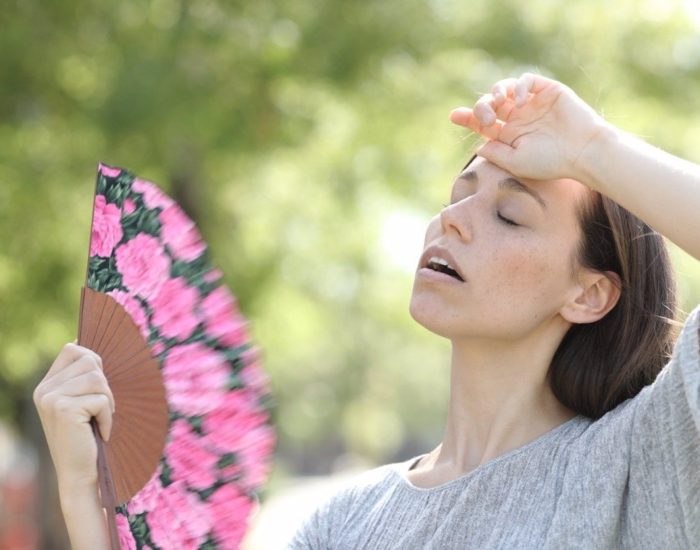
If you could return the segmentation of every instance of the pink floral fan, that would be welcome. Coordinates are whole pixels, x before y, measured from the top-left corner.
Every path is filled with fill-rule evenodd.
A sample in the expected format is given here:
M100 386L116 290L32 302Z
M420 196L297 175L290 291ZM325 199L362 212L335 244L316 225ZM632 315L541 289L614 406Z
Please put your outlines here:
M98 169L86 283L81 302L81 326L79 342L102 355L107 378L115 394L116 409L111 441L98 444L101 498L111 520L112 546L121 548L184 549L238 548L247 530L247 523L270 469L275 437L270 421L270 393L257 348L251 344L245 320L231 291L222 283L222 273L210 263L207 247L194 225L179 206L153 184L137 178L126 170L100 164Z

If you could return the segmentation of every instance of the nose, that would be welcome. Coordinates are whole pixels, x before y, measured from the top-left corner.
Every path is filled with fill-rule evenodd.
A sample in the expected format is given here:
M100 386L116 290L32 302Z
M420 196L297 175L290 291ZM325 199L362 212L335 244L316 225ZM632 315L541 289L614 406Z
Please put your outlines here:
M469 211L471 202L473 202L472 198L470 197L444 207L440 214L440 221L443 232L446 234L450 232L456 232L462 241L469 241L472 237L472 218Z

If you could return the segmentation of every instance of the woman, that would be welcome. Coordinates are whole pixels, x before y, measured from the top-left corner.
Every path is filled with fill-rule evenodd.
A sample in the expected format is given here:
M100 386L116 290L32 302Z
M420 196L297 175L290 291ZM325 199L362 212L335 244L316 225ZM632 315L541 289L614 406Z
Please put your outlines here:
M455 109L451 120L478 132L489 140L453 183L451 202L429 224L411 298L411 314L420 324L452 341L451 394L443 442L432 452L365 473L314 512L299 529L288 548L605 548L609 547L690 548L700 543L700 373L697 308L687 320L670 363L657 378L673 343L674 292L670 266L663 243L649 225L700 259L700 168L633 139L604 122L566 86L543 77L529 74L500 82L471 109ZM58 474L62 506L74 548L106 548L103 520L96 497L95 447L88 419L96 415L103 435L108 436L113 401L96 356L88 350L68 344L34 394Z
M411 548L700 548L700 362L698 356L698 308L688 317L673 360L657 379L673 341L674 291L668 257L660 237L617 203L700 259L700 168L644 144L611 127L564 85L537 75L501 81L471 109L455 109L450 118L489 139L454 182L450 202L429 224L409 309L418 323L452 341L451 390L444 440L430 453L368 471L314 512L287 546L292 549Z

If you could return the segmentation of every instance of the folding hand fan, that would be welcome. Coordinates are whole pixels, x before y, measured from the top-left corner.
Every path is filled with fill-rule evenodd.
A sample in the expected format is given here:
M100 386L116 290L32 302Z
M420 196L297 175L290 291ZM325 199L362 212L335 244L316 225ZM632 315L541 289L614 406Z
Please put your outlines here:
M267 478L275 442L269 411L270 396L267 378L260 364L258 349L250 342L246 321L238 308L236 298L222 282L222 274L208 259L208 249L194 225L179 206L152 183L140 179L125 170L99 164L95 194L86 284L81 293L79 344L94 350L102 357L105 374L116 400L112 435L107 443L97 436L100 495L107 512L112 548L193 549L237 548L245 534L249 516L257 500L257 492Z

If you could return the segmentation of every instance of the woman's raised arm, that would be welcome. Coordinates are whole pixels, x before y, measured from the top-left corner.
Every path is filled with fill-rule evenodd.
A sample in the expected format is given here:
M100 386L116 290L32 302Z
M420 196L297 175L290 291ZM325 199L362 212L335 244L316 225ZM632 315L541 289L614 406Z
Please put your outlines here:
M527 73L516 79L506 79L495 84L491 93L480 98L473 108L458 108L451 113L451 121L467 127L489 139L477 154L520 178L536 180L572 178L605 195L633 213L700 261L700 166L679 158L654 147L608 123L570 89L561 83L542 76Z

